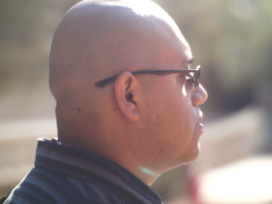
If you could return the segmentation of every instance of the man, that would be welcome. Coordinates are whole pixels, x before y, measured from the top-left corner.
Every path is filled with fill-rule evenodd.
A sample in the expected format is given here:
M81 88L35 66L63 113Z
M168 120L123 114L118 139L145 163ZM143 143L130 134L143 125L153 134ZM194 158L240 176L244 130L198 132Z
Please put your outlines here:
M203 115L198 106L207 100L207 93L199 83L199 68L189 71L189 65L194 60L189 46L176 25L166 12L154 3L147 0L92 0L81 2L70 9L57 28L52 44L50 56L50 88L56 100L56 112L58 131L58 140L41 139L38 143L35 166L17 187L13 191L5 203L142 203L161 203L160 197L148 187L162 174L169 169L194 161L199 152L198 140L203 131L201 122Z

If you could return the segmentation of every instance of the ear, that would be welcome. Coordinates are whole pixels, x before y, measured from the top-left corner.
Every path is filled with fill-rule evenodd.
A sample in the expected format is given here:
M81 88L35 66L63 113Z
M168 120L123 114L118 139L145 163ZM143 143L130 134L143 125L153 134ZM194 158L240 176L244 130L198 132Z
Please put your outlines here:
M119 107L121 111L127 119L131 120L132 121L138 121L140 118L139 112L138 108L137 103L139 99L139 95L138 82L134 75L129 72L122 72L117 78L114 84L114 88L116 100Z

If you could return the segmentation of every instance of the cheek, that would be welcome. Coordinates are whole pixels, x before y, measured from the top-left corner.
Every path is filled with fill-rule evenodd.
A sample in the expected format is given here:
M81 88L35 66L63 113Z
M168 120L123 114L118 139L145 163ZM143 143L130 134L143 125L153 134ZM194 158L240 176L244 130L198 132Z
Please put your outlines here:
M156 92L154 88L151 93L150 91L147 96L148 99L145 104L146 110L149 120L150 125L156 128L162 134L166 134L171 137L178 135L183 138L183 134L187 135L193 132L191 127L193 123L193 110L191 101L190 96L187 91L185 86L181 84L177 84L176 82L172 83L169 82L167 87L167 84L160 83L156 84Z
M140 135L144 136L140 138L139 142L141 146L141 149L144 153L144 149L148 150L154 157L161 161L164 157L175 161L168 161L173 162L178 160L186 154L187 148L191 143L194 127L194 115L192 105L190 99L188 95L184 93L182 89L178 90L173 90L159 93L161 94L155 93L149 95L150 100L147 101L144 119L143 122L143 128L141 128L142 133Z
M184 92L182 90L179 95L179 97L175 97L174 100L172 98L172 102L169 102L168 121L169 126L168 127L169 138L172 140L168 141L173 147L173 151L175 150L181 153L186 150L185 149L192 143L194 130L195 126L195 121L194 110L190 99L188 95L184 96Z
M157 110L159 114L157 117L163 121L163 125L168 134L168 137L173 138L173 141L178 139L182 142L187 142L183 140L185 140L192 135L193 130L194 126L194 114L192 104L189 96L185 89L174 90L170 92L165 93L165 97L159 101Z
M169 114L174 120L178 120L178 121L182 127L182 129L186 129L186 126L190 124L192 122L194 113L193 114L193 110L192 103L190 97L187 92L185 88L182 88L181 90L171 94L170 99L172 99L168 102L169 104L169 110L171 110L171 112L169 112Z

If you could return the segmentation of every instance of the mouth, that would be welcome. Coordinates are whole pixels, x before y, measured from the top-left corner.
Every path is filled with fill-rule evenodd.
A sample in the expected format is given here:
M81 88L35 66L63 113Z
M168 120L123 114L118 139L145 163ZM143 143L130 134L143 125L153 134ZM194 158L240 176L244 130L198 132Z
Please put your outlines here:
M196 123L196 128L203 130L204 127L202 123L198 123L197 125Z

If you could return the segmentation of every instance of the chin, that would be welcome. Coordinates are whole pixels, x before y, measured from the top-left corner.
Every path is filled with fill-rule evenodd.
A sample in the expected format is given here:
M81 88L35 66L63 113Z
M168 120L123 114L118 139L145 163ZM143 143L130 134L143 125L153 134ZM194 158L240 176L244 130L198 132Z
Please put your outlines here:
M176 152L175 156L173 155L172 159L175 158L175 160L170 161L169 166L171 166L171 169L174 168L184 165L190 164L191 163L195 161L198 156L200 152L200 145L198 141L193 141L190 146L186 146L188 147L181 152Z
M190 164L191 163L196 160L196 159L198 156L200 152L200 145L199 142L196 146L196 147L190 149L187 154L183 157L183 161L182 165Z

